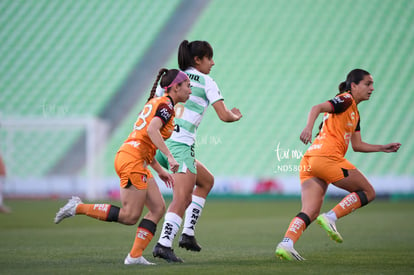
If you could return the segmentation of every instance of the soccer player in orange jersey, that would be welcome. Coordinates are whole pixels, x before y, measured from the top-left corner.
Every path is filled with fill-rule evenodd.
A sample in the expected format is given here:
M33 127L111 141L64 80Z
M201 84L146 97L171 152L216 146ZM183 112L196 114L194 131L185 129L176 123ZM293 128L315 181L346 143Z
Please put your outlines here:
M311 142L314 123L320 113L325 113L318 135L303 157L300 164L300 172L302 207L301 211L291 222L282 241L278 245L275 252L277 257L288 260L305 260L294 248L294 245L306 228L316 219L318 223L334 241L341 243L343 240L336 228L336 220L369 203L375 198L375 192L373 187L362 173L344 157L350 141L355 152L397 152L401 145L400 143L391 143L384 145L374 145L363 142L361 138L359 113L357 106L360 102L368 100L374 90L372 77L366 70L354 69L348 75L346 80L339 85L339 94L331 100L313 106L309 114L307 124L300 136L301 141L307 144ZM326 191L330 183L349 192L347 196L329 212L319 215Z
M187 75L183 71L161 69L153 86L148 101L139 115L130 134L117 153L115 159L115 169L120 179L120 189L122 208L109 204L85 204L77 197L72 197L66 205L60 209L55 218L56 224L66 218L78 215L86 215L93 218L104 221L121 223L127 225L137 224L145 204L149 210L138 226L133 246L124 261L125 264L135 264L152 265L141 255L151 240L156 230L156 225L165 213L165 202L153 177L148 167L149 164L158 174L168 187L172 187L174 182L172 177L154 158L157 148L166 155L172 172L176 172L179 165L170 152L164 141L171 136L174 128L174 105L179 102L185 102L191 94L190 81ZM160 86L166 91L163 97L154 97L156 88L160 79Z

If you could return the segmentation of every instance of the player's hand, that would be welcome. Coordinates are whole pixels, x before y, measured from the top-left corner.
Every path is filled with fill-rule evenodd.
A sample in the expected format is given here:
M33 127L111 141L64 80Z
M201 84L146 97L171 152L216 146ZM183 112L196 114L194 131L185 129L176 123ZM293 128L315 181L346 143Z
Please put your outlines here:
M242 116L242 115L239 109L237 108L232 108L231 111L236 117L238 121Z
M305 127L305 128L302 132L300 136L300 140L305 144L307 144L311 142L312 142L312 129L310 129L307 127Z
M171 157L168 157L169 166L171 171L174 173L176 173L177 172L179 168L179 164L178 163L174 158L175 157L169 156Z
M174 185L174 180L172 176L167 171L163 170L158 174L160 179L164 182L167 188L172 188Z
M383 147L382 151L385 152L389 153L390 152L397 152L399 149L401 145L401 143L388 143L390 144L383 145Z

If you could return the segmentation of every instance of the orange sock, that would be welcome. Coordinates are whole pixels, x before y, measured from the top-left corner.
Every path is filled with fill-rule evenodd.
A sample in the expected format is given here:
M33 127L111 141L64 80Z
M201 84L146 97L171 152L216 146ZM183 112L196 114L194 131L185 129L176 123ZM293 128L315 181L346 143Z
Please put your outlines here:
M143 219L140 223L138 227L133 246L130 252L130 256L134 258L140 257L145 249L148 245L152 239L155 233L156 228L156 224L153 222L149 220L145 219Z
M79 204L76 209L76 214L79 215L81 214L86 215L93 218L104 221L117 221L118 216L119 212L119 208L115 206L108 204Z
M309 218L305 213L301 212L294 218L292 220L286 232L284 237L287 238L291 239L295 244L298 239L299 239L303 232L310 223L310 219Z
M140 226L137 230L137 232L133 246L130 252L130 256L134 258L140 257L145 249L153 238L153 234L146 229L144 228L140 228Z
M338 203L332 210L338 219L353 212L354 210L361 207L362 206L360 196L355 192L348 194L340 203Z

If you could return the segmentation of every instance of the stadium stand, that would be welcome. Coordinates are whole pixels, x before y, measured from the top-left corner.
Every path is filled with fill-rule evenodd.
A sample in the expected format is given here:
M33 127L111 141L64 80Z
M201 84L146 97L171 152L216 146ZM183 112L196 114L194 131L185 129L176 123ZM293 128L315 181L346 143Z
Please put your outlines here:
M383 1L379 0L361 1L270 1L229 0L225 1L212 1L192 29L186 39L193 40L200 39L210 41L215 51L214 59L216 64L210 73L221 89L229 107L239 107L244 116L239 123L225 124L219 121L213 110L209 110L199 129L196 154L216 176L248 176L267 177L278 176L276 169L280 165L289 165L293 168L300 161L296 158L308 148L300 142L298 137L306 122L307 115L312 105L332 98L337 92L337 86L353 68L363 68L371 72L375 81L375 90L371 100L360 104L362 136L366 142L375 143L401 142L403 146L398 154L362 154L349 151L347 157L365 173L376 175L396 174L401 175L413 175L412 160L414 149L409 139L412 129L414 94L408 90L413 84L414 63L412 51L414 40L414 33L409 31L414 25L410 14L414 9L414 1ZM131 114L119 128L110 143L105 159L112 161L114 152L128 133L137 114ZM288 153L290 159L279 160L276 150L279 146L280 152ZM169 67L177 66L176 53L166 62ZM106 171L111 172L113 162L109 162ZM139 110L143 104L142 100L134 110Z
M412 12L414 8L414 2L409 0L332 1L328 0L306 1L263 0L259 2L246 0L211 0L187 33L176 34L177 39L208 40L215 50L214 60L216 64L211 74L221 89L228 107L239 107L244 116L239 123L225 124L219 121L214 111L210 109L199 129L196 154L216 176L240 176L273 177L279 165L297 165L299 156L308 148L300 142L298 137L306 121L307 113L312 105L331 98L336 94L337 86L351 69L361 67L371 72L375 81L375 90L371 100L360 105L362 136L369 143L401 142L403 146L398 154L362 154L350 152L347 157L365 173L377 175L413 175L411 160L414 150L411 141L414 95L409 89L413 87L414 59L412 52L414 40ZM60 1L41 0L37 1L0 1L0 54L2 58L0 89L1 93L0 110L2 116L57 117L98 116L124 83L136 64L138 64L182 1ZM22 148L27 144L38 147L38 153L45 157L43 163L22 159L16 162L26 164L25 173L39 175L47 173L61 158L81 134L75 131L61 140L61 148L51 150L46 140L59 138L51 135L33 136L20 140L15 148ZM104 163L106 176L114 176L113 162L114 154L129 132L150 88L149 84L142 88L144 95L117 125L105 150L98 160ZM171 56L162 61L166 67L177 67L176 54L178 44L162 45L170 49ZM279 158L285 154L289 159ZM17 158L18 150L13 156Z
M176 0L163 2L157 1L60 1L40 0L38 1L1 1L0 6L1 19L0 35L1 39L0 52L2 59L0 88L2 95L0 106L2 117L38 117L43 118L95 116L99 115L113 95L122 84L138 60L142 59L145 52L181 1ZM22 172L20 165L9 165L9 173L23 175L42 175L47 173L81 135L81 131L71 131L63 136L50 133L33 134L19 139L19 143L14 143L13 163L26 163L25 168ZM18 159L19 153L26 146L37 148L34 154L41 155L41 161ZM51 147L59 139L59 148ZM7 139L2 132L2 140ZM2 148L3 153L8 148Z

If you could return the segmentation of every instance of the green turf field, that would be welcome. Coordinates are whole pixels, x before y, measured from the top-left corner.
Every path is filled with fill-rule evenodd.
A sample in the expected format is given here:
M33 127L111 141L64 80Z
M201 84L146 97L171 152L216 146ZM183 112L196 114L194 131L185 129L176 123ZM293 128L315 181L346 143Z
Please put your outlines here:
M203 248L200 253L187 252L175 246L176 254L185 260L185 264L169 264L159 259L154 259L150 253L158 237L157 233L144 255L148 260L156 262L157 266L125 266L122 261L131 247L136 227L97 221L83 216L67 219L57 226L53 222L54 214L65 201L41 200L15 200L6 202L13 210L12 214L0 214L0 274L207 274L355 274L414 274L414 200L390 201L378 200L339 221L337 226L344 239L344 243L339 244L332 242L316 223L310 226L296 245L296 249L308 260L304 262L285 262L275 258L274 253L275 247L282 237L290 220L299 210L299 199L251 200L235 200L209 199L197 229L198 239ZM334 202L330 200L325 203L323 210L330 208Z

